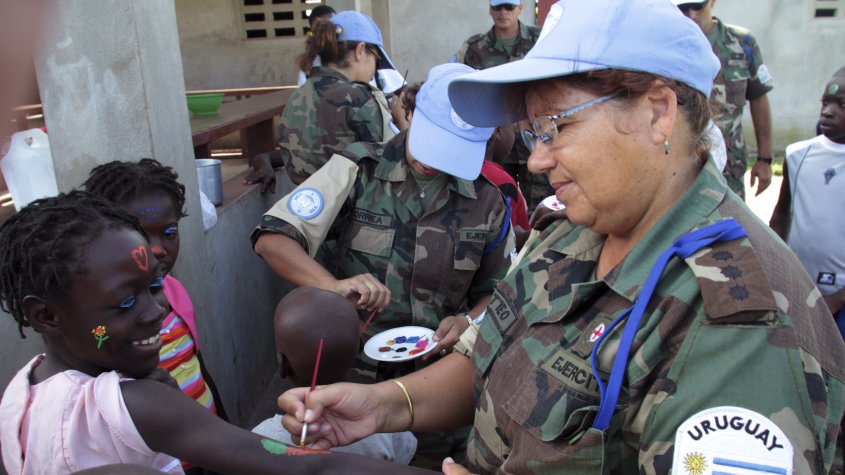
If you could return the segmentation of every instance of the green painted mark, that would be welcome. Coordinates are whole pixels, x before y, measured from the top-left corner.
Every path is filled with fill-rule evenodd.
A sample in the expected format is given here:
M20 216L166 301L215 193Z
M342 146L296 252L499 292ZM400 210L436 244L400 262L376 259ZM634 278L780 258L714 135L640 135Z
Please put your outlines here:
M833 95L837 93L839 89L839 85L835 83L834 84L830 84L827 91L829 93L827 94Z
M281 442L270 439L262 439L261 443L264 449L268 452L275 455L285 455L286 453L287 446Z

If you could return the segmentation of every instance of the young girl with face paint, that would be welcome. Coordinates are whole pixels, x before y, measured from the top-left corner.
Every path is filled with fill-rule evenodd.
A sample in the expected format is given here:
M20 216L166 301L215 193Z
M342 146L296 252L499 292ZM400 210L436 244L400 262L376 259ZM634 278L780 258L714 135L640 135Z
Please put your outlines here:
M136 162L124 162L116 161L95 167L83 185L85 190L108 200L137 217L141 225L149 236L152 253L160 264L163 277L163 294L171 310L165 318L160 335L162 339L159 367L167 370L178 383L183 392L211 411L226 419L224 410L216 386L201 359L193 304L183 285L170 274L178 256L180 243L178 228L178 222L184 216L185 188L178 180L178 175L170 168L153 159L146 158ZM190 473L190 466L185 464L184 468Z
M183 473L179 458L224 473L367 473L415 471L368 457L291 447L235 427L209 413L179 391L152 379L162 343L159 332L166 313L156 296L162 292L162 272L145 233L134 217L104 200L84 192L76 191L33 202L0 227L0 307L14 316L23 337L23 327L32 327L43 339L47 351L31 360L11 381L0 402L0 442L5 470L10 474L65 474L102 465L120 463L143 465L165 473Z

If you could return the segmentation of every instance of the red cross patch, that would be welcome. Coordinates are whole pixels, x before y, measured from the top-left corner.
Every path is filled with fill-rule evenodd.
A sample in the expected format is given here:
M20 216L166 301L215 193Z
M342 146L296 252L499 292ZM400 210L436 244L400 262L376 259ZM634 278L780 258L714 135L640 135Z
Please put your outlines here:
M600 338L603 333L605 329L605 325L604 323L600 323L594 330L592 330L589 340L591 343L595 342Z

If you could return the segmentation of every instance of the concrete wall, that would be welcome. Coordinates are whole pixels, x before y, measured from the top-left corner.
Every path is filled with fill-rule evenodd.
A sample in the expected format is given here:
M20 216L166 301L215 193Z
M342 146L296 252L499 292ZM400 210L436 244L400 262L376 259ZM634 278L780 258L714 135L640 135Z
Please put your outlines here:
M298 69L294 65L295 57L303 51L304 39L300 37L244 40L241 28L239 4L236 0L175 0L180 44L185 75L185 86L187 90L268 86L295 84Z
M813 2L809 0L744 0L740 1L718 0L714 7L714 14L725 22L748 27L760 44L765 62L773 77L775 89L768 94L772 109L774 133L773 142L775 154L782 154L787 144L815 136L815 126L820 110L820 100L824 86L833 73L840 67L845 66L845 17L834 19L813 19ZM753 138L749 113L746 108L745 129L749 145L753 147L756 142Z
M202 0L175 0L186 86L188 90L282 85L295 83L298 70L294 64L296 56L303 51L304 38L247 40L242 39L239 5L237 0L225 0L210 2ZM386 50L402 73L409 69L409 81L423 81L431 67L446 62L468 36L488 30L492 25L486 0L453 1L449 0L427 0L423 2L411 0L330 0L326 2L338 11L357 9L373 17L382 30ZM531 0L523 0L522 21L533 24L534 13Z
M408 80L412 82L424 80L430 68L448 61L466 39L475 34L485 32L493 26L492 20L489 14L489 3L485 0L454 1L450 0L427 0L423 2L411 0L381 0L389 5L389 16L391 49L390 54L398 69L404 74L405 70L409 70ZM534 25L533 1L523 0L523 8L520 19L525 23Z

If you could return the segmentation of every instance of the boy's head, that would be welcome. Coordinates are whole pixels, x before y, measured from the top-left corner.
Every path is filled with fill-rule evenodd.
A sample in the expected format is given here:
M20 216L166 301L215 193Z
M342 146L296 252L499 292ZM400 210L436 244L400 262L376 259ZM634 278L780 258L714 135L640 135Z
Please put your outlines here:
M309 386L311 381L319 340L323 338L323 344L317 379L317 384L328 384L340 381L352 365L361 347L358 315L354 305L350 301L339 294L333 292L310 287L299 287L286 295L277 306L274 319L275 336L277 352L280 358L280 372L282 377L289 377L297 386Z
M513 126L509 124L497 128L488 141L484 159L502 164L508 156L514 144L515 138L515 132Z
M102 197L123 208L136 216L148 234L153 252L160 264L163 275L170 273L178 256L179 246L178 221L184 216L185 188L178 180L178 175L170 168L153 159L146 158L136 162L114 161L94 168L83 186L85 190Z
M825 86L824 92L822 98L822 104L819 121L819 126L822 132L827 138L836 143L845 144L845 67L841 67L833 76Z

